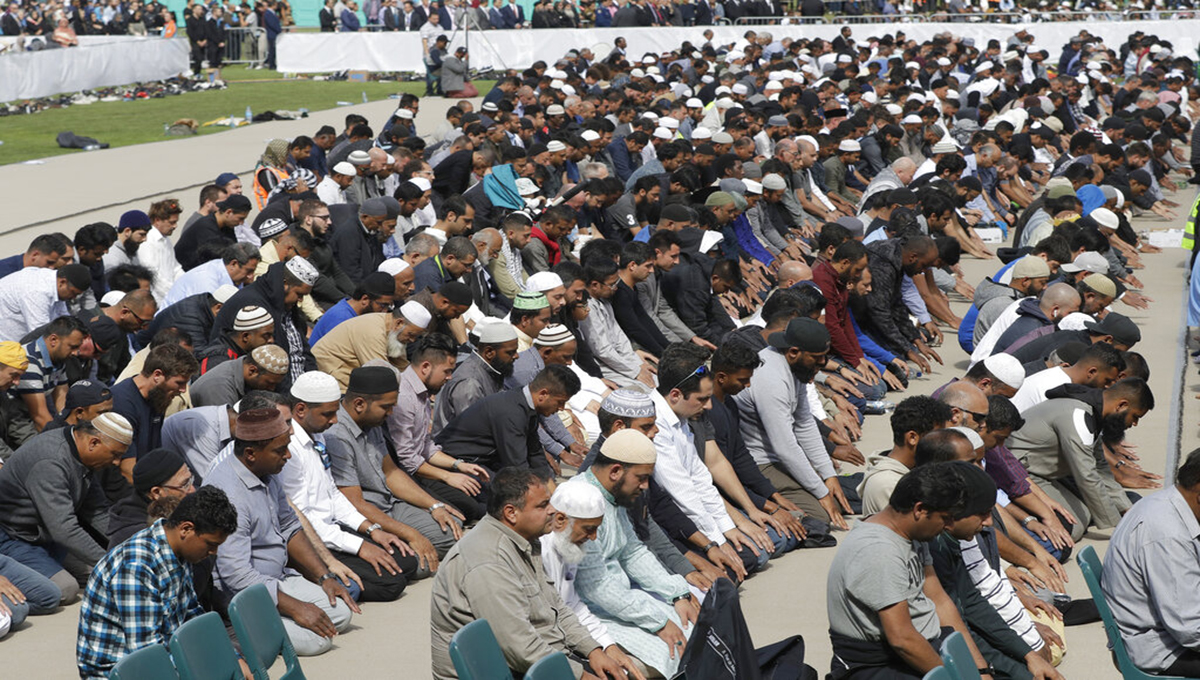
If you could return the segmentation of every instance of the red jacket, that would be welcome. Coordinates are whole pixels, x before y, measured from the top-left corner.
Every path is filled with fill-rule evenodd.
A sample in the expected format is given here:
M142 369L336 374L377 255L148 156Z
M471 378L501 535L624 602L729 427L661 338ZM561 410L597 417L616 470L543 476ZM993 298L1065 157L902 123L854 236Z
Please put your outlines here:
M813 269L813 279L826 298L825 324L831 338L831 352L857 369L859 363L865 356L858 341L849 317L848 304L849 291L839 278L836 270L827 262L822 260Z

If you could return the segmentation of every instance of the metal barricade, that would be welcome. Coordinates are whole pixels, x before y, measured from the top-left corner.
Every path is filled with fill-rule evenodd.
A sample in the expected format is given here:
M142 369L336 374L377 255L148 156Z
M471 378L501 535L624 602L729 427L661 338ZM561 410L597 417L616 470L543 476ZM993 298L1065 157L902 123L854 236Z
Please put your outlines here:
M267 56L267 45L266 30L259 27L239 27L237 28L226 28L226 40L223 55L223 63L228 64L241 64L260 65L264 63Z

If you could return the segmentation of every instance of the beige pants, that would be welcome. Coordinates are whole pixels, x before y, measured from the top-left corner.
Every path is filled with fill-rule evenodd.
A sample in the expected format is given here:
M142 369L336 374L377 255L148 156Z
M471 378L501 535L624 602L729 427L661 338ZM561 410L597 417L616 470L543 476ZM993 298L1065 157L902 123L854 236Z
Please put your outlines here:
M770 463L760 466L760 471L775 487L783 497L791 501L807 514L825 522L830 522L830 517L825 509L820 504L817 498L810 493L791 477L782 466Z
M1042 624L1050 628L1065 642L1065 625L1063 621L1052 617L1039 610L1026 610L1034 622ZM1052 665L1057 667L1062 661L1066 651L1065 649L1051 644L1047 642L1051 651L1051 656L1050 661Z

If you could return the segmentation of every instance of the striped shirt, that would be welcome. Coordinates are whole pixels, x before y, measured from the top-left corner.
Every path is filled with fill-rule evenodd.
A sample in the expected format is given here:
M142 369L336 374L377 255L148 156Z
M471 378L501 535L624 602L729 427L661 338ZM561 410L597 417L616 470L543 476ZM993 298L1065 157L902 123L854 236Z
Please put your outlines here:
M97 563L89 580L80 612L76 653L81 679L107 678L111 670L122 657L135 651L156 644L166 644L175 630L188 620L203 613L196 599L191 568L180 559L171 548L160 520L111 551Z
M12 391L17 394L26 394L45 393L67 382L66 367L54 365L44 338L40 337L24 345L28 361L28 367Z

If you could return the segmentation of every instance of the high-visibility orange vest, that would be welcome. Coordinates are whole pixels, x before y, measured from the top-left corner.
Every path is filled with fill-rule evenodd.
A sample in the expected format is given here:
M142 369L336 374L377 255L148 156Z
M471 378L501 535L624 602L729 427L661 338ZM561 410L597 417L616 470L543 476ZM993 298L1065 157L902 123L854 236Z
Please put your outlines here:
M260 165L255 169L253 183L253 189L256 202L258 209L262 210L265 206L271 190L261 184L259 178L259 171L266 170L275 175L278 182L288 178L288 173L278 168L264 165Z
M162 36L164 38L171 38L175 37L177 30L177 25L173 19L169 19L163 29Z

